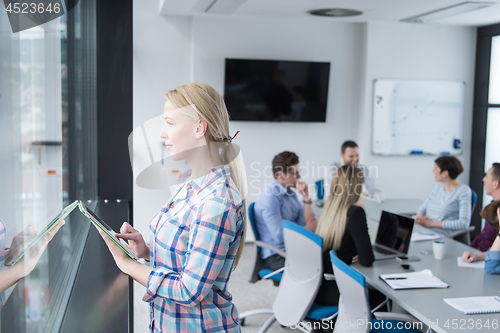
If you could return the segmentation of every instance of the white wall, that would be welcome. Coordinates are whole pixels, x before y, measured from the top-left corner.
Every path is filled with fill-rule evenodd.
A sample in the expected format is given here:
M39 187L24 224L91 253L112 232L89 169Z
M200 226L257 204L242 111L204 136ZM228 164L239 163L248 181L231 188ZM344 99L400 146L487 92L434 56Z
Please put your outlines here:
M201 16L190 19L179 17L162 17L158 15L156 0L134 2L134 126L161 113L164 100L163 93L168 89L194 80L209 83L222 93L224 80L224 57L274 59L331 62L327 123L277 123L233 121L230 125L230 133L240 132L235 141L242 149L250 185L248 201L252 203L271 176L258 175L270 164L274 155L287 149L299 154L303 174L305 180L312 182L322 176L317 174L318 168L338 159L341 142L348 139L357 140L361 148L362 163L379 166L380 172L379 184L389 198L426 198L434 184L432 170L434 157L379 157L371 155L371 98L374 78L442 80L461 80L467 83L463 153L460 157L467 171L469 166L476 29L446 26L374 23L367 24L337 23L330 19L313 18L295 19L264 17ZM145 232L150 219L168 199L164 191L144 190L134 186L134 221L141 231ZM458 180L468 183L468 171Z
M364 164L378 166L379 174L378 183L388 198L415 198L425 200L435 184L432 172L436 156L383 157L371 155L371 137L373 86L374 79L389 79L431 80L450 81L464 81L466 85L464 126L463 131L463 154L458 156L466 171L457 179L461 182L468 184L469 176L474 76L477 28L434 25L396 23L367 23L366 70L365 75L364 104L361 110L358 143L363 149L361 158Z
M360 107L357 88L363 85L360 68L363 63L364 30L362 25L357 24L335 23L328 20L293 20L266 18L196 17L193 22L194 56L193 60L194 80L208 83L223 93L225 58L279 59L284 60L331 62L327 116L327 123L282 123L235 121L230 124L231 134L241 130L234 142L242 148L249 185L248 203L255 201L259 193L272 179L270 168L272 159L276 154L286 150L295 152L299 156L302 178L311 183L323 176L320 170L338 156L339 147L346 138L356 139L358 111Z
M133 2L133 83L134 87L133 94L133 128L138 127L144 122L163 113L163 106L166 100L164 96L167 90L190 81L191 77L190 65L191 43L191 19L183 17L163 17L158 14L158 0L142 0ZM135 227L145 235L148 234L149 223L152 218L169 199L168 190L154 190L142 189L134 184L133 192L134 208L133 212Z

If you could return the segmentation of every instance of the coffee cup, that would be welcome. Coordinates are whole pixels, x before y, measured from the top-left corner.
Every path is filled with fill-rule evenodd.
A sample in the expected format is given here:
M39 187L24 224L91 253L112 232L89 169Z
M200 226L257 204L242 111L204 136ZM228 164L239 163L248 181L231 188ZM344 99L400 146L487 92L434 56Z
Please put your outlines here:
M433 244L433 250L434 258L438 260L440 260L444 258L445 257L446 249L446 245L445 241L434 241Z

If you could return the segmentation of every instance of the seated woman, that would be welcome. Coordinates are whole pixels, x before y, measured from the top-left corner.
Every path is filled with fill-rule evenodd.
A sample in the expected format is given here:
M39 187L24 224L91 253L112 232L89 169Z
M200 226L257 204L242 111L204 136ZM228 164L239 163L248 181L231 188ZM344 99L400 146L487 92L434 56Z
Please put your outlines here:
M480 261L485 260L486 251L490 249L496 238L499 232L499 223L497 214L497 210L500 206L500 200L494 200L480 211L480 216L486 220L485 226L482 231L474 240L469 246L480 250L485 252L474 254L469 251L464 251L462 258L463 261L471 263L476 261Z
M435 160L435 166L433 171L435 176L435 181L438 182L427 199L418 210L417 215L416 223L427 228L432 228L436 231L446 234L453 232L451 231L466 229L469 227L470 223L472 203L472 195L470 187L464 184L460 184L456 179L464 170L460 161L456 158L452 156L442 156Z
M316 233L323 238L323 263L324 273L334 274L328 251L334 249L341 260L348 264L357 259L362 266L371 266L374 261L374 255L372 249L364 210L361 206L360 194L362 193L363 173L359 168L348 165L344 165L336 170L331 183L330 192L320 217ZM335 281L329 281L323 280L317 295L315 302L321 305L338 305L339 292Z

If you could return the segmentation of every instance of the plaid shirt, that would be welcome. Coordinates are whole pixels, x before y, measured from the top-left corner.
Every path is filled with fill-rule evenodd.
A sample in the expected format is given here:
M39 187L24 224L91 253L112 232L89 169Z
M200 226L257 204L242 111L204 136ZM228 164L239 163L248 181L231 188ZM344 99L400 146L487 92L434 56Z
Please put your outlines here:
M238 248L242 240L244 211L242 199L234 183L231 179L229 166L218 166L202 176L186 183L191 171L180 175L178 185L174 195L153 219L150 226L150 247L151 259L150 264L153 269L148 279L147 288L143 300L151 304L150 315L150 332L240 332L237 310L232 302L232 296L227 290L227 285L233 266ZM186 191L180 191L185 186Z

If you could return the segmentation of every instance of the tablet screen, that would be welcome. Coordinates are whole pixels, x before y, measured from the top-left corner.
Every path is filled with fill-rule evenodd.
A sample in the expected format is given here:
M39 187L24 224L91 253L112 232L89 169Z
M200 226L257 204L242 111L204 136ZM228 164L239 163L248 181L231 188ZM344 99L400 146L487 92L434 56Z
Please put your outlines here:
M119 239L115 236L116 232L112 229L101 219L93 212L81 201L79 201L79 207L81 211L94 225L96 227L101 230L110 238L128 255L133 259L137 261L138 257L128 248L128 244L122 239Z
M5 265L8 266L13 265L19 261L44 235L53 229L56 225L73 211L78 205L78 201L75 201L64 208L63 208L61 212L39 232L30 240L26 242L23 242L14 248L11 248L5 259Z

